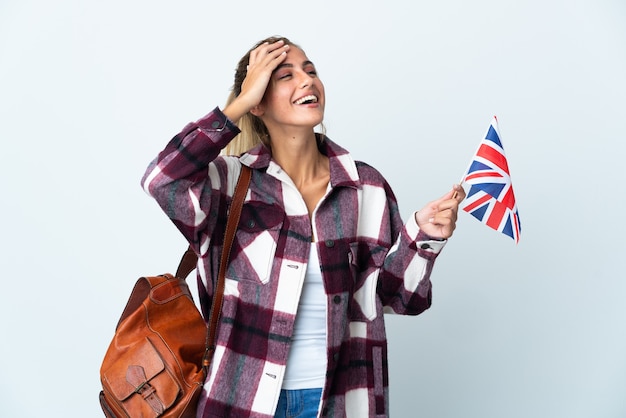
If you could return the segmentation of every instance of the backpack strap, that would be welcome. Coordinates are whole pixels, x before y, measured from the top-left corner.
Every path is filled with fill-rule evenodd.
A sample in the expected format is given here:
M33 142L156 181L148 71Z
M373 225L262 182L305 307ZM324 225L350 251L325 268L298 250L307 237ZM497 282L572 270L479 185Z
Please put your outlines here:
M228 264L235 233L238 225L243 205L250 181L252 172L248 166L242 165L242 170L230 205L220 263L219 271L210 312L205 355L203 361L203 365L207 376L209 367L215 348L215 336L220 314L222 307L226 270Z
M228 216L231 217L231 213L239 219L240 213L247 190L248 189L251 176L251 169L243 164L242 169L231 203L230 211ZM186 279L191 272L196 269L197 261L197 256L190 245L181 258L175 276L176 278ZM229 232L228 225L225 233L224 244L226 244ZM231 232L234 235L237 223L233 228L235 229ZM232 245L232 236L230 239L231 243L228 246ZM232 211L237 210L237 215ZM224 245L223 249L226 249L226 245ZM223 254L222 252L222 259L224 259Z
M222 307L226 270L229 260L232 245L244 202L251 178L252 171L248 166L242 165L240 174L229 209L220 263L219 272L214 291L209 318L205 349L202 365L208 376L208 370L215 348L215 336L220 313ZM185 252L182 257L176 272L176 277L184 279L196 268L197 262L197 254L189 247Z

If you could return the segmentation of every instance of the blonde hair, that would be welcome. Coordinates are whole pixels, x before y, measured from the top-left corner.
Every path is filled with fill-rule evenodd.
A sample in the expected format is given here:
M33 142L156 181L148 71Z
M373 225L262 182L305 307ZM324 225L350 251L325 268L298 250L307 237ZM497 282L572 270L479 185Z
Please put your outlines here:
M268 130L262 120L258 117L248 112L236 123L240 130L240 134L229 143L221 153L225 155L240 155L248 151L260 143L262 143L269 148L271 144ZM260 41L255 45L240 59L235 70L234 82L227 100L226 106L233 102L237 96L241 93L242 84L247 74L247 66L249 62L251 52L259 46L266 42L271 44L281 40L287 45L293 46L302 49L285 37L273 36ZM322 139L325 135L325 128L321 124L322 134Z

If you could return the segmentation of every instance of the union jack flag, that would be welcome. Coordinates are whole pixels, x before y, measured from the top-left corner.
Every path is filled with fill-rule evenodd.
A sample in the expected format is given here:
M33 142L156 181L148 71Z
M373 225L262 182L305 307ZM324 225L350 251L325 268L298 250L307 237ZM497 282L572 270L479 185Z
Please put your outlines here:
M487 132L471 162L470 166L463 178L463 182L470 185L467 197L461 205L462 209L493 229L507 235L519 243L521 227L517 205L513 190L508 164L500 138L497 119L495 115Z

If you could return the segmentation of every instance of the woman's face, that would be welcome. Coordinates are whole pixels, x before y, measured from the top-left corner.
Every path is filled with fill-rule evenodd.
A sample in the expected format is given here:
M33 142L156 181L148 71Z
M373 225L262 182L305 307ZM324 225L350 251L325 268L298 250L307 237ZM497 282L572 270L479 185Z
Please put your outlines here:
M261 118L270 131L276 126L310 127L312 129L323 121L325 99L323 82L319 79L314 65L307 57L301 49L292 46L287 53L286 59L281 63L273 73L260 106L262 110Z

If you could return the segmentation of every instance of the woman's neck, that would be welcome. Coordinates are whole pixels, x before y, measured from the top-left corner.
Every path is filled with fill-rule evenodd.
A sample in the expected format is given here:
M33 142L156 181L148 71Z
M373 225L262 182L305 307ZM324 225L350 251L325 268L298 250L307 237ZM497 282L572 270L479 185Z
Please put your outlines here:
M271 135L271 146L273 158L290 177L294 182L298 188L307 183L314 182L321 177L327 177L329 172L328 159L320 153L314 131L301 135L283 135L281 136Z
M325 194L330 180L330 172L329 159L319 151L315 135L312 131L310 135L304 136L276 137L272 135L271 140L272 155L274 160L286 173L291 178L301 195L307 207L310 219L318 204Z

